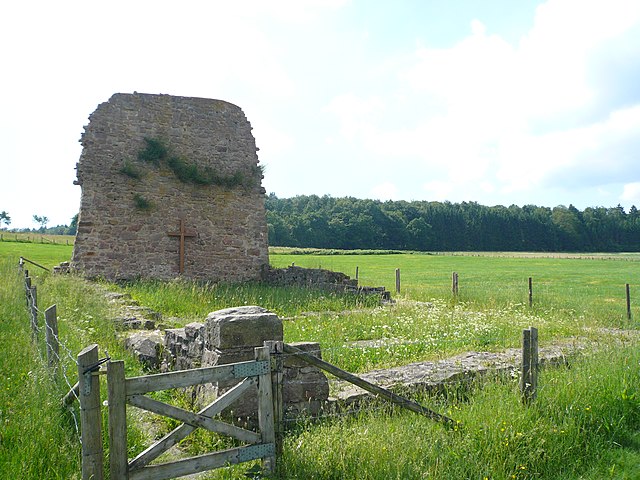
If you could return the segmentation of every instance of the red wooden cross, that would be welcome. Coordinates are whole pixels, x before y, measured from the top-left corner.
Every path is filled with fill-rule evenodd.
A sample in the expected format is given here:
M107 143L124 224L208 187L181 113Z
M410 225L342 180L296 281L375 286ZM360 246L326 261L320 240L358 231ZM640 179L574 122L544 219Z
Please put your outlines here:
M196 237L196 232L186 230L183 219L180 219L180 231L175 233L169 232L168 235L174 237L180 237L179 250L179 272L181 275L184 271L185 244L185 237Z

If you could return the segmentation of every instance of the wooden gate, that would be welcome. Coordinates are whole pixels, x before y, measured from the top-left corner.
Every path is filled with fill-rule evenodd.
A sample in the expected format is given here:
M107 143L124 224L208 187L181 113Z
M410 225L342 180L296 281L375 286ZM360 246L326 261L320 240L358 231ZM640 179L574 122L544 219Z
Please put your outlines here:
M263 468L267 473L275 469L275 441L274 416L269 346L255 348L255 360L226 365L129 378L125 378L123 361L109 362L107 366L110 456L110 471L112 480L155 480L170 479L257 459L263 459ZM131 460L127 457L126 424L126 403L161 415L173 418L184 423L178 427ZM199 427L233 437L247 445L171 462L149 465L152 461ZM237 379L241 381L198 413L188 411L145 396L149 392L229 380ZM258 393L258 404L259 434L212 418L252 389L256 384Z

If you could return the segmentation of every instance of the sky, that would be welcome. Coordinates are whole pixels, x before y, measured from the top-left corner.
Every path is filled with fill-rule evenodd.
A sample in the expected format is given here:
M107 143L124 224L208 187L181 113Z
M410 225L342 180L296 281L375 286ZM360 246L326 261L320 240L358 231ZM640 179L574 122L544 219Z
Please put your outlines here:
M640 206L640 3L636 0L295 0L177 1L154 0L66 1L22 0L1 3L0 14L0 208L11 216L13 228L38 227L32 215L48 216L50 226L68 223L79 210L81 189L73 183L81 148L78 141L91 113L115 93L155 93L221 99L240 106L253 126L266 191L282 198L311 194L389 200L474 201L484 205L522 205L594 207Z

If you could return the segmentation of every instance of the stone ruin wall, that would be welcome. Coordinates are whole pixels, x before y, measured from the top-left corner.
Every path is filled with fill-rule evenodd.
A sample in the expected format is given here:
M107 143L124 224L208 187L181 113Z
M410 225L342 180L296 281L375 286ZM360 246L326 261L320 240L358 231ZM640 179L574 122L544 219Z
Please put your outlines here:
M180 275L180 238L168 234L179 232L181 220L187 232L196 236L184 238L183 276L187 278L233 282L259 279L268 262L267 228L257 151L250 124L239 107L219 100L133 93L114 95L91 115L81 140L83 150L77 168L77 182L82 188L81 205L72 266L89 277L101 277L113 280L139 278L173 279ZM240 173L246 184L230 187L185 183L164 163L155 164L138 159L138 154L146 148L145 138L158 140L168 147L169 152L202 171L209 169L225 179ZM128 167L141 175L137 178L122 172ZM141 209L140 198L148 204Z
M253 360L255 347L263 346L264 342L270 340L283 341L283 322L277 315L259 306L243 306L211 312L203 323L193 322L182 328L167 329L163 338L154 334L156 339L149 342L150 358L155 357L155 365L150 365L163 370L179 370L222 365ZM300 415L317 415L326 404L329 396L329 386L327 378L319 369L289 355L283 357L283 397L285 416L292 419ZM246 395L226 411L236 418L254 418L257 412L257 387L253 388L255 395ZM197 392L198 404L204 406L236 384L239 380L203 385ZM321 359L320 344L313 342L298 342L291 345ZM135 339L128 347L135 352ZM150 336L139 335L139 342ZM156 355L157 350L162 350L165 355Z

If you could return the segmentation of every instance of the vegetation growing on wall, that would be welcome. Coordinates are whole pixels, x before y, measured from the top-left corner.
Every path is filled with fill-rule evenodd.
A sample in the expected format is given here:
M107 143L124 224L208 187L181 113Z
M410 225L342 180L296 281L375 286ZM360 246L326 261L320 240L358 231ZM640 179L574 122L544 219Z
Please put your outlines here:
M184 158L178 155L173 154L170 149L163 141L153 138L145 138L145 148L138 153L138 160L145 162L151 163L156 166L165 165L171 170L181 182L199 185L215 185L230 188L242 186L247 187L253 186L260 177L262 173L262 169L256 166L250 170L249 175L246 175L241 172L236 172L231 175L220 175L212 169L208 167L204 168L199 168L196 164L190 163ZM132 177L130 172L120 171Z
M121 173L129 177L137 180L141 178L142 174L142 172L131 163L127 161L126 160L123 166L119 171Z
M136 208L140 210L147 210L151 209L152 205L151 202L139 194L135 194L133 198Z
M160 165L160 162L166 160L169 152L167 147L159 140L151 138L145 138L145 148L138 153L138 159L143 161L150 162L156 165Z

